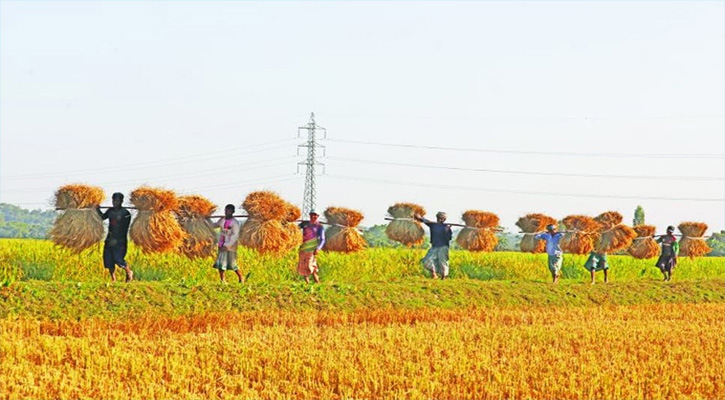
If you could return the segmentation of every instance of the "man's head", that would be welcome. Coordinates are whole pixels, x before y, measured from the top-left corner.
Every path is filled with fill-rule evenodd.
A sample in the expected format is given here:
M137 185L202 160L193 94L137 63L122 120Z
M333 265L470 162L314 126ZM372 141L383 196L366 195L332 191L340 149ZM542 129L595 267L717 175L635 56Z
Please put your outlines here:
M123 194L119 192L115 192L112 196L112 204L114 208L120 208L122 205L124 199L124 195Z
M233 217L235 210L235 206L232 204L227 204L225 207L224 211L225 213L225 218L229 219Z
M447 217L446 213L441 211L440 211L436 214L436 218L438 223L442 223L446 221Z
M675 230L675 227L673 226L668 226L667 229L667 234L673 234Z
M556 225L552 224L550 224L546 226L546 230L551 234L556 233L557 228Z
M317 222L319 215L316 211L312 210L309 213L310 222L315 223Z

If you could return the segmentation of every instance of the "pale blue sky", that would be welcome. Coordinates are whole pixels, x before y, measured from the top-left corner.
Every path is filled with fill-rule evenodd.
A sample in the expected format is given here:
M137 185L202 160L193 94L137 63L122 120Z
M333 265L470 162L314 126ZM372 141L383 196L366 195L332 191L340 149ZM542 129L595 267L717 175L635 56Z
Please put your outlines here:
M1 2L0 7L0 201L47 209L54 190L63 183L83 182L126 193L143 183L204 195L219 204L240 203L250 190L272 189L301 206L304 175L296 175L296 128L306 123L311 110L328 132L326 174L318 178L318 210L332 204L360 209L367 215L363 225L382 223L387 206L400 200L421 203L432 213L445 209L454 223L467 208L497 212L507 228L527 212L543 212L558 218L577 213L594 215L607 210L621 211L629 222L636 204L644 205L648 221L661 228L687 220L704 221L717 230L725 228L725 116L725 9L722 2L271 2ZM447 151L355 144L343 140L464 148L580 153L717 154L709 158L598 157ZM535 175L431 169L353 162L348 159L479 169L576 174L707 177L712 180L662 180ZM516 193L522 191L590 195L585 197ZM717 201L669 200L665 198L713 199ZM460 188L494 189L508 191L465 190Z

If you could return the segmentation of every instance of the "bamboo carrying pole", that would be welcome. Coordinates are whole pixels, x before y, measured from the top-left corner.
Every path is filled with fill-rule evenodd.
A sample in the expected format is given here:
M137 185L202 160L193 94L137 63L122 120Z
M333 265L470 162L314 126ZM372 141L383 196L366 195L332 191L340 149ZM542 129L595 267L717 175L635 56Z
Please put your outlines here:
M451 223L443 223L446 225L460 227L470 227L463 224ZM386 217L385 220L391 221L395 220L394 218ZM496 231L502 231L502 229L494 228L496 229L491 229L489 230Z

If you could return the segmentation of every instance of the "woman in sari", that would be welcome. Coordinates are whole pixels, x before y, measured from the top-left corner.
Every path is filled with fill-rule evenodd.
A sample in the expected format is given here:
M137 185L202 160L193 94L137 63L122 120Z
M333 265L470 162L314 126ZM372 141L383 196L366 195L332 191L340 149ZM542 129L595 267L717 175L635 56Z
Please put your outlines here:
M310 221L304 221L298 225L302 230L303 242L299 250L299 260L297 270L299 274L303 276L306 282L310 283L310 275L312 275L315 282L319 283L318 268L316 256L325 243L324 230L323 226L318 221L319 216L314 210L309 212Z

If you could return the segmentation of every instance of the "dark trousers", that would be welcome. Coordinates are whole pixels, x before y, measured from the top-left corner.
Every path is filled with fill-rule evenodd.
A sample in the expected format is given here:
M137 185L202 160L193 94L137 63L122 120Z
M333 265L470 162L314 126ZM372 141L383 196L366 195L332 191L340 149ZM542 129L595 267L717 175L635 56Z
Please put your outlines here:
M114 272L116 265L126 268L127 264L125 260L125 256L127 251L127 243L118 243L114 245L110 245L107 241L104 245L103 259L105 268L110 270L110 272Z

